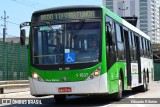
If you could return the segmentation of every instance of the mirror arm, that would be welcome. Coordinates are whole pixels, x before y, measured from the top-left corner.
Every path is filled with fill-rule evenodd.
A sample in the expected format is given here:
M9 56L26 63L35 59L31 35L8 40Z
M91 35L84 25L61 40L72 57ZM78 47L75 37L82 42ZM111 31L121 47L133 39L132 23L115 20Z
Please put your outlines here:
M31 26L31 22L24 22L20 24L20 29L27 26Z

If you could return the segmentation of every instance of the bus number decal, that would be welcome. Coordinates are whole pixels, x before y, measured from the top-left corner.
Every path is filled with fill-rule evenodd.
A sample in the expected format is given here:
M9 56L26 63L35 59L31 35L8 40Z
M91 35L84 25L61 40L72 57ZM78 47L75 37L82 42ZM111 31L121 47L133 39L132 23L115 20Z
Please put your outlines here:
M88 77L88 73L78 73L80 74L76 74L76 77L85 78L83 77Z

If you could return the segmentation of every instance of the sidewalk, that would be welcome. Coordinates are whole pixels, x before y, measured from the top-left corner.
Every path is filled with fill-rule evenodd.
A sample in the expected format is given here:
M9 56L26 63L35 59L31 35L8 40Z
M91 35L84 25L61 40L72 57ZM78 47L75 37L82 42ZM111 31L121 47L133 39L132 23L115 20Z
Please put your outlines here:
M29 81L27 80L13 80L9 81L0 81L0 94L12 93L25 91L27 90L28 92L29 88Z
M13 92L2 94L0 94L0 98L32 98L30 94L29 88L28 88L21 90L22 89L18 89Z

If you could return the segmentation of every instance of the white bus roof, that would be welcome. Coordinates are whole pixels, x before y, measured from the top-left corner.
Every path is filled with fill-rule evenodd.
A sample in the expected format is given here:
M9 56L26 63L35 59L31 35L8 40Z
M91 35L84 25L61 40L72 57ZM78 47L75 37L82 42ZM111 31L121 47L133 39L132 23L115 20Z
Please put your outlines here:
M129 28L133 31L144 37L149 40L150 40L150 37L140 30L132 25L128 22L126 20L122 19L122 23L127 27Z

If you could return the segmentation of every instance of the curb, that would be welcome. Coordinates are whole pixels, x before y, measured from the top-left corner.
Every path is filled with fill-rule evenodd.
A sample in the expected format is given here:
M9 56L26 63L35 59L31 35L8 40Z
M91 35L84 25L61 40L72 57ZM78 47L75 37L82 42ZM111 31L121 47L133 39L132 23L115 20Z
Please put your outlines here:
M22 89L23 92L23 89L29 88L29 81L27 80L13 80L11 81L0 81L0 94L9 93L13 92L17 92L18 89L20 93Z
M29 84L29 80L12 80L8 81L0 81L0 85L9 84Z
M20 92L10 93L0 94L0 98L10 98L17 97L24 98L21 96L28 95L26 94L30 95L30 91L29 90L24 92Z

